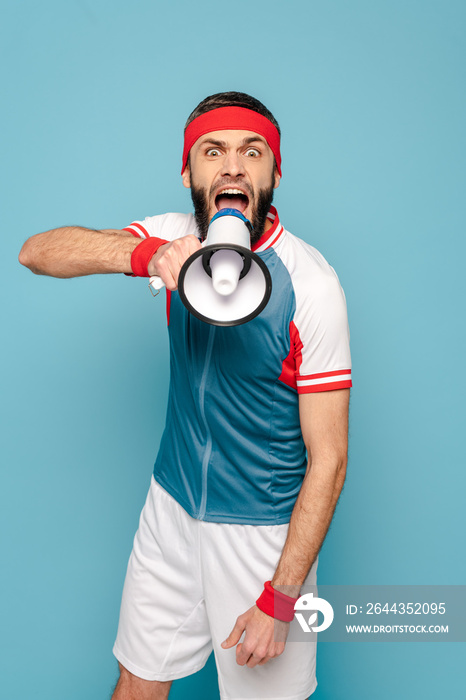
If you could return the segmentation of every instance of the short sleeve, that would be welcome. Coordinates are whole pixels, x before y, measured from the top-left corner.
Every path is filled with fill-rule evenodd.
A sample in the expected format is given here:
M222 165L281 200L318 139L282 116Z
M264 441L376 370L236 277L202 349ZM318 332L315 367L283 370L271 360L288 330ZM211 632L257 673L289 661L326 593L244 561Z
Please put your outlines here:
M291 381L291 365L294 373L292 384L300 394L347 388L352 387L350 344L349 330L345 295L335 272L318 251L299 239L293 238L288 253L283 255L285 264L290 274L296 303L294 315L290 324L290 351L288 376Z
M170 213L148 217L143 220L135 220L123 229L128 232L141 239L154 237L168 241L172 241L190 234L197 235L197 228L193 214Z
M334 272L324 280L320 280L318 292L312 297L304 297L294 319L296 383L298 393L310 393L352 387L349 335L345 295Z

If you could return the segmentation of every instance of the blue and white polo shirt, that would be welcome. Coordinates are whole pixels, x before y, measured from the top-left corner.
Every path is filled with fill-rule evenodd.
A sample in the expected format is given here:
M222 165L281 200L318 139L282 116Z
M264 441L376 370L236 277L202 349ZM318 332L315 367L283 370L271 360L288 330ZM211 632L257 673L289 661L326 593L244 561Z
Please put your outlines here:
M266 262L272 278L272 294L267 306L256 318L242 325L226 327L214 326L199 320L187 311L176 292L167 292L167 316L170 341L170 387L165 429L154 469L154 478L194 518L214 522L270 525L288 523L306 470L307 458L299 421L298 394L351 387L351 362L345 297L335 272L318 251L283 228L273 206L268 215L273 224L252 249ZM171 240L198 232L193 215L170 213L134 222L125 229L138 236Z

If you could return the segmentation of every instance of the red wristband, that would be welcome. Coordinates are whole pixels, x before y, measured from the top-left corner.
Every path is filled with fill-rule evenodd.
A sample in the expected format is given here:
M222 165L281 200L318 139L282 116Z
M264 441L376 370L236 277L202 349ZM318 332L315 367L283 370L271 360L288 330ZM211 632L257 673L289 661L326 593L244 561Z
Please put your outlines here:
M131 256L131 267L134 275L142 277L150 277L148 270L148 265L150 261L160 247L169 241L155 237L151 237L141 241L134 249Z
M263 612L276 619L289 622L293 620L294 616L294 606L298 598L293 598L273 588L270 581L264 583L264 590L256 602L257 607Z

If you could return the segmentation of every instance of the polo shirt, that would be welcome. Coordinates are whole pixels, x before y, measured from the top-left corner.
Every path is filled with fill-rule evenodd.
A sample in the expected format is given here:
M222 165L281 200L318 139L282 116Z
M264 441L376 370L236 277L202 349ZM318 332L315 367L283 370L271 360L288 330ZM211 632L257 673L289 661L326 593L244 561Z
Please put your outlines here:
M267 306L253 320L238 326L214 326L199 320L184 307L177 292L167 292L167 318L170 341L170 385L165 429L154 468L154 478L193 518L214 522L271 525L288 523L306 471L307 457L299 420L298 395L351 387L351 362L345 297L335 271L317 250L285 229L281 224L275 208L271 207L268 217L272 225L251 249L267 264L272 280L272 293ZM142 238L153 236L170 241L189 234L199 235L193 214L170 213L134 222L124 229Z

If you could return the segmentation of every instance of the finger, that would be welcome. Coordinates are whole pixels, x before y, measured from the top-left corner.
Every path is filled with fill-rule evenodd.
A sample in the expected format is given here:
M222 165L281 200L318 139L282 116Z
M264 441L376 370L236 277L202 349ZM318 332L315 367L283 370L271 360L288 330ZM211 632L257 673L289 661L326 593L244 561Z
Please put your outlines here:
M271 658L268 655L267 649L256 648L247 660L246 665L251 668L264 662L264 658L265 659Z
M232 631L225 641L221 643L222 648L226 649L235 646L239 641L241 637L244 630L244 625L238 619L236 622L234 627Z
M174 261L178 269L178 274L182 267L186 261L191 255L191 249L187 241L186 244L182 246L179 246L176 250L176 261Z
M177 250L178 259L177 260L180 270L188 259L196 252L201 249L201 245L198 239L194 236L190 236L183 240L181 245Z
M266 657L258 662L258 665L263 665L269 662L273 657L271 656L266 656Z
M202 248L201 242L199 240L196 236L192 235L191 235L186 238L189 244L190 255L191 254Z
M186 238L191 244L192 245L198 248L202 247L201 241L200 240L197 236L193 234L189 234Z
M259 651L249 642L245 641L237 646L236 653L236 660L239 665L253 667L259 663L266 655L266 652Z
M195 236L189 236L174 242L174 245L168 258L168 262L171 274L174 280L175 288L177 288L179 276L182 268L186 261L202 246Z
M175 291L178 287L178 280L180 268L176 261L169 260L168 263L167 273L169 277L170 286L166 285L170 291Z
M167 250L164 259L160 261L160 265L163 266L168 276L167 278L168 284L166 284L167 288L173 291L177 289L179 276L181 268L185 261L189 256L187 253L184 243L176 245L179 242L175 241L171 248Z
M246 663L246 664L249 668L253 668L261 663L262 659L263 658L252 653L248 659Z
M236 660L237 664L242 666L246 665L249 660L251 656L250 650L246 649L244 643L240 644L236 648Z
M148 267L150 274L160 276L169 290L174 291L177 287L179 273L185 261L197 250L202 246L199 241L194 235L190 235L163 245L159 248L151 260Z
M172 244L165 244L158 249L158 250L148 263L148 272L150 276L156 276L160 277L167 289L172 291L176 289L176 279L171 268L171 263L170 248Z
M185 260L202 247L198 239L194 235L190 235L183 238L174 241L174 246L177 253L182 264Z
M171 265L168 263L162 263L159 267L157 274L163 281L167 289L174 292L177 288L177 276Z

